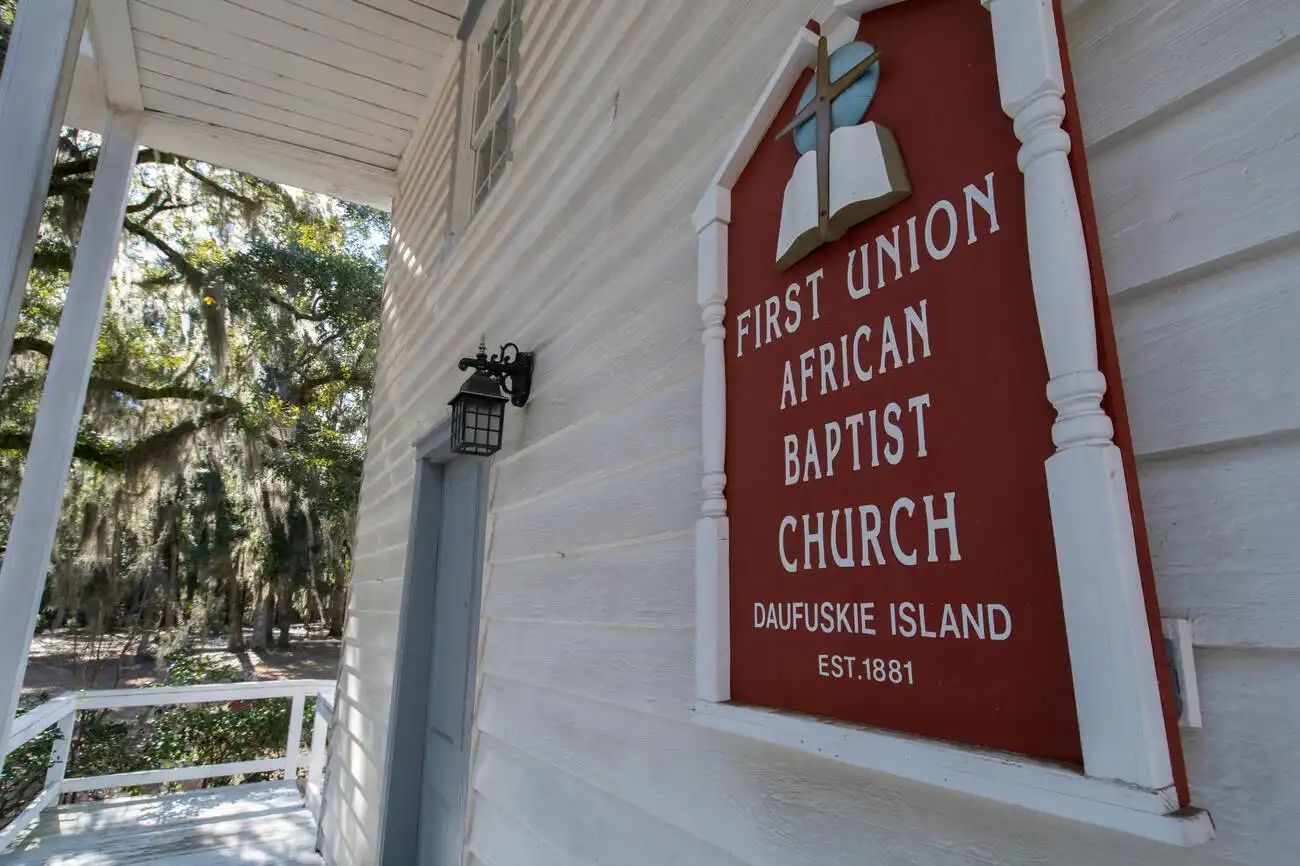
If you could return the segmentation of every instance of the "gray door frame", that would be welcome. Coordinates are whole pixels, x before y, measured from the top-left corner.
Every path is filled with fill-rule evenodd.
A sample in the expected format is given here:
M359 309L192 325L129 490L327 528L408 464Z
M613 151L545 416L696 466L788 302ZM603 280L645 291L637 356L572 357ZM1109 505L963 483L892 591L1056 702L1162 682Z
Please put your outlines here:
M450 449L450 420L438 425L414 444L416 474L412 504L388 729L388 743L380 801L380 826L377 850L377 866L414 866L418 853L424 759L425 721L431 684L428 666L434 631L416 617L433 609L442 508L443 468L454 459L473 461L476 469L475 503L457 503L455 507L476 507L479 527L486 524L490 460L456 455ZM483 539L477 539L480 549L474 557L469 666L467 685L465 729L468 733L474 709L482 589ZM468 789L469 771L467 746L463 783ZM462 811L469 797L461 796Z

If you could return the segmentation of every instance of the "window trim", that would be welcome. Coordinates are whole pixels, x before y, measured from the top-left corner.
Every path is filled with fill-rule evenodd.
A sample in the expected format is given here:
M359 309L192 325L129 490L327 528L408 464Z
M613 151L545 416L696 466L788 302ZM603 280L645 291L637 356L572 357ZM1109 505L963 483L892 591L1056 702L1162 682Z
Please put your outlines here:
M453 235L466 228L487 203L513 163L516 101L524 0L486 0L468 13L461 29L462 48L451 201L451 226ZM485 77L490 94L492 69L501 50L507 51L505 80L480 115L478 104ZM483 147L493 148L493 134L504 135L505 143L499 157L488 166L486 175L480 183L480 154ZM498 40L491 57L487 56L487 48L504 19L511 31L507 38Z

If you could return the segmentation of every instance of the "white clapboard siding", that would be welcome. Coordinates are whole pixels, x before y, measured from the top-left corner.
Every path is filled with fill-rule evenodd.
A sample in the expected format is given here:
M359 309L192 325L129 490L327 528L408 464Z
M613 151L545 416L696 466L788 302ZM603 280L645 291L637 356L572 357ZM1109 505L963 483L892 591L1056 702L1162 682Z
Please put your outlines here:
M662 821L646 820L645 815L622 801L568 773L555 772L554 768L508 745L488 739L481 747L484 755L475 777L475 786L481 798L500 804L496 811L515 815L524 826L530 827L547 846L563 853L568 862L598 864L603 863L690 864L694 866L741 866L742 862Z
M474 818L468 847L471 852L471 862L489 866L514 866L525 863L535 866L586 866L580 861L574 860L540 840L534 830L513 817L505 810L496 806L490 798L478 794L475 798Z
M1075 56L1074 76L1085 119L1083 130L1090 146L1102 143L1136 125L1147 125L1177 111L1182 102L1208 88L1215 88L1279 53L1294 49L1292 43L1300 34L1300 21L1293 0L1180 0L1176 3L1086 2L1067 22L1071 50Z
M341 806L325 824L329 863L372 864L414 464L412 443L446 417L446 402L466 375L454 368L485 332L491 349L509 339L537 352L538 367L529 407L508 410L505 448L493 463L468 861L489 866L618 862L828 865L873 862L944 866L1025 863L1284 866L1300 846L1300 825L1286 814L1300 797L1300 759L1293 749L1300 696L1300 422L1293 275L1299 270L1300 54L1293 0L1068 0L1064 6L1162 611L1193 619L1205 728L1183 734L1195 803L1213 812L1219 837L1209 845L1185 851L883 777L730 737L692 724L693 526L699 507L699 328L691 212L772 67L814 5L761 0L525 0L513 160L476 217L455 229L448 223L458 71L430 102L401 163L340 694L340 735L332 751L330 786ZM395 14L410 0L370 0Z

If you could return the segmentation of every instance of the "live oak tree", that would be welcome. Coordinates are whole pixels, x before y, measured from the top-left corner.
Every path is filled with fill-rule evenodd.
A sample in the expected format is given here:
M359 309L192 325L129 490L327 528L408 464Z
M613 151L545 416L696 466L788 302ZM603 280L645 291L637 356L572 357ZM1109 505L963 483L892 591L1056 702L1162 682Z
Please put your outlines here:
M42 626L84 625L87 634L126 633L141 650L224 626L231 649L241 648L245 621L254 621L254 644L265 645L278 622L280 645L288 645L289 624L303 616L340 630L377 338L387 216L381 212L298 191L168 153L142 149L91 379L43 607ZM0 388L0 548L4 545L98 157L99 140L88 133L66 128L61 135L39 240L12 357ZM12 12L11 0L0 0L0 57Z

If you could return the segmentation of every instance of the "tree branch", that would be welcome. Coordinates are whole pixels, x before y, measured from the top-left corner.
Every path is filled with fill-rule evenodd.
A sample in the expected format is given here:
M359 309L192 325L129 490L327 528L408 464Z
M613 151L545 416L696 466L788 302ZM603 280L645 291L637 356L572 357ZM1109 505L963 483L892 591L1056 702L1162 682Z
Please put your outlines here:
M305 405L313 391L321 387L335 383L367 386L373 384L373 372L369 371L364 372L336 370L322 376L305 378L298 388L298 400L300 405Z
M151 386L115 377L91 376L88 386L88 391L119 393L138 400L176 399L203 403L233 411L242 408L242 404L233 398L197 388L176 384L164 386ZM35 352L43 355L47 358L51 357L54 347L49 341L33 337L19 337L13 342L12 355L24 352Z
M314 314L302 310L288 300L280 297L273 292L268 290L265 295L268 302L291 313L296 319L301 320L318 322L325 321L328 317L322 314Z
M123 225L127 231L147 241L162 253L182 275L187 283L196 290L201 288L206 281L206 275L200 270L191 264L186 257L149 229L143 225L131 220L126 220Z
M219 196L236 200L248 207L255 209L259 207L258 202L228 188L205 175L192 167L188 160L181 160L176 163L183 171L196 179L203 185Z
M56 179L65 178L94 172L97 168L99 157L99 152L97 148L93 155L77 159L57 163L53 168L52 177ZM178 156L151 148L144 148L137 153L136 165L151 163L168 164L176 164L179 160Z

